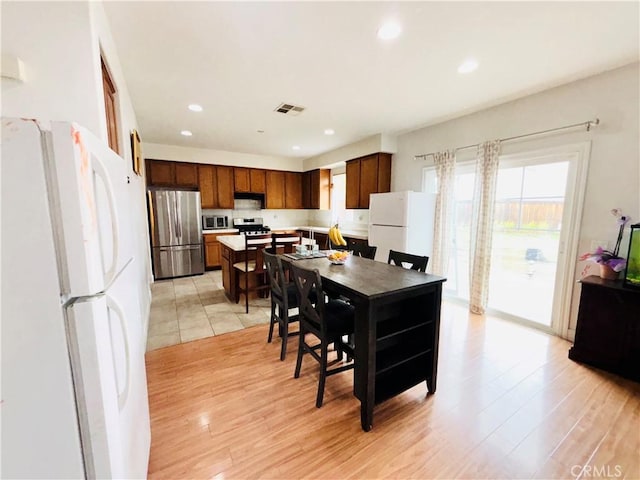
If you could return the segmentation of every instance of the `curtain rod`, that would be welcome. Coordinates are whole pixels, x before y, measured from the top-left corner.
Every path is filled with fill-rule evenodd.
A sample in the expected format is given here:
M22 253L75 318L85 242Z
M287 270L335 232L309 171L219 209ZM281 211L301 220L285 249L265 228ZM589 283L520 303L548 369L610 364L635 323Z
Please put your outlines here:
M514 136L500 139L501 142L505 142L522 138L539 135L572 128L581 127L586 127L586 131L590 131L592 126L596 126L601 122L597 117L595 120L591 120L584 122L558 127L536 132ZM429 156L434 156L436 152L430 152L430 153L415 155L413 160L425 159ZM481 144L477 143L455 148L454 151L456 151L477 147Z

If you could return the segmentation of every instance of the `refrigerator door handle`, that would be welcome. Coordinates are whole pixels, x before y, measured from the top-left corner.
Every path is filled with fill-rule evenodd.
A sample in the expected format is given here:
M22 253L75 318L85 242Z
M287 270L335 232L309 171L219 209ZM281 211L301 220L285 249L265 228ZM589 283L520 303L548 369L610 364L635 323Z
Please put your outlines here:
M121 392L120 387L118 384L118 405L120 410L122 410L129 396L131 377L131 363L129 343L130 342L124 313L122 309L115 299L107 295L106 298L108 308L115 312L119 320L119 324L124 342L125 358L125 381ZM114 372L116 369L114 357Z
M180 192L176 192L175 198L176 208L176 234L182 244L181 239L182 235L181 228L181 221L182 223L181 214L180 206L181 208L180 196Z
M120 236L117 215L116 202L114 197L112 184L104 166L101 160L96 155L93 159L94 170L104 183L109 207L112 237L113 252L112 253L112 261L105 275L105 285L109 285L115 277L119 258L119 240Z

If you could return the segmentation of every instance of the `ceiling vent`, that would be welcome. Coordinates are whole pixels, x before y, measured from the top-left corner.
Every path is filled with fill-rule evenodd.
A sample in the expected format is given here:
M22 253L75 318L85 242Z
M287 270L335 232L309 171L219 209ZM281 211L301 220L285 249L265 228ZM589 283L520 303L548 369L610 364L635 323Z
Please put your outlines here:
M296 106L291 104L282 103L273 111L277 112L292 116L296 116L303 112L305 108L300 106Z

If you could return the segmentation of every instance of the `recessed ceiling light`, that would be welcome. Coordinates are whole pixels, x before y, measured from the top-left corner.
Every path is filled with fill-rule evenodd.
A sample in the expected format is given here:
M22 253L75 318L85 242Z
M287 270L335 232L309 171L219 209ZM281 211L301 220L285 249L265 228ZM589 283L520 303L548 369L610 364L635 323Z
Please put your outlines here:
M387 40L394 39L398 37L402 31L401 27L398 23L391 21L385 23L378 29L377 34L378 38L383 40Z
M199 112L203 111L203 107L201 105L195 104L190 104L189 106L188 104L188 109L195 112Z
M470 73L474 71L478 68L478 63L475 59L471 58L469 58L464 61L464 62L460 64L457 70L459 74L465 74Z
M291 147L293 148L291 149L296 150L300 150L301 147L297 145L295 145Z
M183 130L179 133L181 133L181 135L190 137L191 136L193 135L191 131L187 130Z
M336 132L332 129L325 129L324 132L325 135L332 135Z

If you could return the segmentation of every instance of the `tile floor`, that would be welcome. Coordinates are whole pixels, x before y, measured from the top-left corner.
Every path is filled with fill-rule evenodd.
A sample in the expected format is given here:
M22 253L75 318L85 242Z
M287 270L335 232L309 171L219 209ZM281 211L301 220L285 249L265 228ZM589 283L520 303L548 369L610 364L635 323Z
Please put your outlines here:
M152 286L152 298L147 345L147 351L238 330L260 324L270 323L270 299L259 299L251 300L249 314L245 314L244 296L238 305L229 301L223 293L221 270L207 272L203 275L156 281Z

